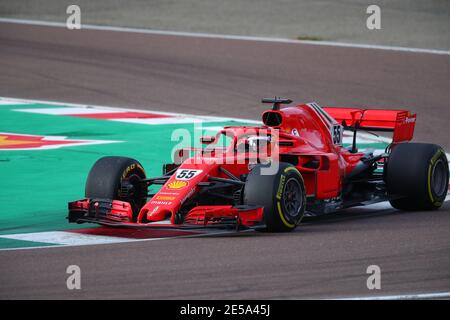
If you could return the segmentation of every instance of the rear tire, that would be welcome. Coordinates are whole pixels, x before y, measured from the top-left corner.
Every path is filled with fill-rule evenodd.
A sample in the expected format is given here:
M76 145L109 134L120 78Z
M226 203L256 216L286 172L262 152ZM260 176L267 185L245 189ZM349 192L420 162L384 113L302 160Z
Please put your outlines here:
M433 210L441 207L448 192L449 174L448 161L444 152L441 147L433 144L417 143L402 143L394 147L388 159L385 178L388 194L391 199L390 202L393 207L402 210Z
M89 173L86 184L85 193L86 198L94 199L95 198L117 200L125 201L131 204L133 211L133 217L135 218L146 201L143 197L147 190L144 190L141 185L137 183L140 179L145 179L146 177L144 169L138 161L130 158L113 156L111 157L105 157L101 158L94 164ZM135 189L135 194L127 198L122 198L119 193L121 184L124 179L128 179Z
M277 174L267 175L261 175L261 169L268 166L258 165L253 168L248 175L245 183L243 200L244 204L264 206L264 220L266 227L263 231L276 232L285 232L294 230L303 217L306 205L306 193L303 179L299 171L293 165L286 163L279 163Z

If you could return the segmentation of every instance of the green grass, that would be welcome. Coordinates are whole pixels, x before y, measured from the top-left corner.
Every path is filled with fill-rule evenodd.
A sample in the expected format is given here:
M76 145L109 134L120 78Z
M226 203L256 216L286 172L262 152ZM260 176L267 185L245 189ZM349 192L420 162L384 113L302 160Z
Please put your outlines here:
M73 229L92 226L69 224L66 219L67 213L67 203L84 197L85 180L91 167L96 160L104 156L124 156L134 158L140 161L146 170L147 176L157 176L161 174L163 164L171 161L172 150L178 141L171 141L172 130L182 128L188 130L194 138L193 124L147 125L83 118L16 112L11 109L30 107L48 107L36 104L31 106L10 107L5 105L0 108L0 132L54 136L65 136L69 139L98 140L112 140L121 142L116 143L67 147L45 150L0 150L0 175L3 187L0 193L0 201L2 208L0 214L0 234L6 234ZM204 124L210 126L237 125L242 124L237 122L215 122Z

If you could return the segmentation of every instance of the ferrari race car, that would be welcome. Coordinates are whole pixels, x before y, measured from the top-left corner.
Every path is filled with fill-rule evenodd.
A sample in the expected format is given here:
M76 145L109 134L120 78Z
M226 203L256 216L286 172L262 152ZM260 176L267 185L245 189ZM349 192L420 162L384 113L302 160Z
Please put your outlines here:
M98 160L91 169L87 179L84 199L69 203L69 222L78 223L89 222L109 226L145 228L174 228L178 229L219 228L253 229L277 232L294 230L305 215L322 215L346 208L388 201L395 208L403 210L434 210L440 208L448 192L449 174L448 161L442 148L434 144L411 143L417 115L405 110L369 110L353 108L321 108L316 102L281 108L282 104L291 104L292 100L276 98L261 101L272 104L272 108L262 113L262 127L232 126L223 128L214 136L201 136L202 148L183 148L175 150L174 163L164 164L162 176L148 178L142 165L136 160L124 157L105 157ZM356 143L357 131L393 132L392 142L382 155L359 151ZM353 144L349 147L343 147L343 130L353 131ZM218 143L224 135L230 143L222 145Z

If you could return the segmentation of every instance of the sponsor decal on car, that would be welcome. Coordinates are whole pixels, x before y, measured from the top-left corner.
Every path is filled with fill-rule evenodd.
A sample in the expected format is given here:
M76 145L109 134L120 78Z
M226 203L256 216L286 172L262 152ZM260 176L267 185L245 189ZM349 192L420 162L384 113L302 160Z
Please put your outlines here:
M158 195L166 195L177 196L180 194L177 192L172 192L160 191L159 190Z
M137 164L131 164L131 165L127 167L124 171L122 175L122 179L125 179L131 171L132 171L138 168L141 172L145 173L145 171L143 167L141 165Z
M172 203L172 201L151 201L150 203L154 205L171 205Z
M174 196L156 196L156 200L163 201L172 201L176 199L176 197Z
M185 181L175 180L166 185L167 190L168 189L172 189L176 190L184 188L187 186L188 186L189 183Z
M414 117L407 117L404 119L404 123L408 124L409 123L414 123L416 122L416 118Z
M194 178L204 171L203 170L187 169L178 169L176 172L176 179L184 181L193 179Z

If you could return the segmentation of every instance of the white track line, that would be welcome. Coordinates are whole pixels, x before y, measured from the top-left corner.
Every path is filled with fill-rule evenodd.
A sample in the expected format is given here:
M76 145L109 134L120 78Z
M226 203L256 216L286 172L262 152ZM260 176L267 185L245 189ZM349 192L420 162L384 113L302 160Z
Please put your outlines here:
M112 238L118 238L118 241L113 241L100 243L96 243L95 241L90 242L87 237L83 239L88 240L81 244L75 242L71 244L53 244L51 243L47 246L23 247L11 248L4 248L0 249L0 251L32 250L37 249L44 249L63 248L83 246L89 246L103 244L125 243L138 242L143 242L164 240L184 238L193 238L210 236L225 235L230 234L236 231L224 231L214 230L214 232L208 232L190 235L182 235L169 237L151 238L140 239L128 238L110 237ZM12 240L14 235L0 235L0 238L4 238L8 237ZM253 230L244 230L239 233L249 232L253 232ZM98 237L108 237L110 236L95 236ZM53 232L47 232L50 233L57 233L58 231ZM61 233L71 233L67 232L61 231ZM28 241L38 241L36 240L25 240ZM81 234L87 236L92 236L94 235L89 235Z
M153 118L155 119L150 118L146 119L147 118L126 118L110 119L110 121L122 122L138 124L151 125L160 125L167 124L165 125L186 124L196 123L209 122L221 122L227 119L222 118L212 119L211 117L191 116L182 116L184 117L160 118Z
M68 115L72 114L81 115L97 114L120 113L126 111L126 110L117 109L111 108L110 109L104 108L99 109L95 108L81 107L67 107L55 108L35 108L15 109L15 111L41 114L52 115Z
M348 43L329 41L317 41L297 40L284 38L229 35L205 33L200 33L158 30L139 28L105 26L86 24L82 24L80 28L88 30L111 31L158 35L187 37L206 38L229 40L254 41L259 42L285 43L292 44L301 44L325 46L370 49L417 53L422 53L442 55L450 55L450 51L430 49L393 46L362 44ZM41 21L24 19L4 18L0 18L0 23L5 23L53 27L66 28L66 24L59 22ZM74 33L80 30L73 30Z
M363 297L354 297L334 299L335 300L402 300L425 299L433 299L450 298L450 292L439 292L435 293L424 293L414 294L392 295L383 296Z
M0 106L5 105L11 105L11 102L7 100L0 100ZM16 105L23 105L28 103L16 103Z
M152 114L156 115L167 116L167 118L155 117L157 118L136 118L132 117L128 118L104 118L103 120L150 125L177 124L186 124L198 122L221 122L225 120L221 118L207 116L169 115L159 112L152 112L144 110L138 112L141 114ZM79 106L80 107L40 108L34 108L14 109L14 111L21 112L33 113L50 115L69 116L80 116L98 114L96 115L107 114L115 114L132 111L130 109L126 109L105 107Z
M245 122L253 124L261 124L261 121L246 119L230 117L214 116L205 116L171 112L156 111L143 109L138 109L130 107L124 106L119 106L115 107L86 104L69 103L65 102L55 101L40 100L28 99L22 99L7 97L0 97L0 105L16 105L14 104L21 105L35 103L51 105L62 106L66 106L76 108L103 110L107 112L111 112L111 110L126 111L138 112L145 113L151 113L176 117L183 117L200 118L203 120L210 122L235 121L236 122ZM32 111L37 109L30 109L30 111L26 109L20 109L20 111L29 112L34 112Z
M131 239L120 237L95 235L78 233L59 231L50 231L48 232L26 233L21 234L1 235L0 238L12 239L16 240L37 242L53 244L60 245L78 245L101 244L127 242Z

